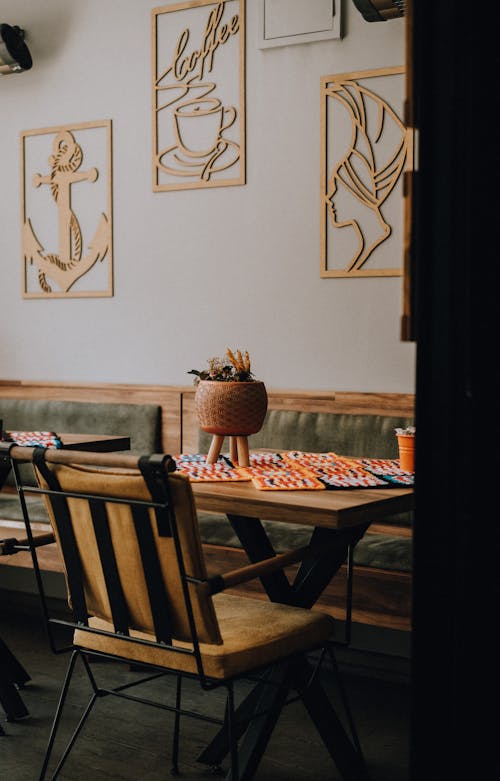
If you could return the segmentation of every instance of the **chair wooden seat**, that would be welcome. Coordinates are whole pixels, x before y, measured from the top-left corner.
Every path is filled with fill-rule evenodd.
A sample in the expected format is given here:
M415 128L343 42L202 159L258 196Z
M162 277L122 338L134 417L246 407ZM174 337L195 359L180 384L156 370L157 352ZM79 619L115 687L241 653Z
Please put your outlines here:
M200 643L200 651L204 669L208 677L224 680L270 664L284 657L320 646L333 637L335 623L331 617L321 613L269 602L264 602L228 594L219 594L212 597L222 640L221 644ZM197 673L193 656L181 656L166 649L137 644L125 638L108 637L76 629L73 643L82 648L111 654L138 662L168 667L181 672ZM111 623L92 617L89 621L91 627L109 631L114 631ZM155 640L153 635L132 630L131 636L147 640ZM192 649L192 644L179 642L177 646Z

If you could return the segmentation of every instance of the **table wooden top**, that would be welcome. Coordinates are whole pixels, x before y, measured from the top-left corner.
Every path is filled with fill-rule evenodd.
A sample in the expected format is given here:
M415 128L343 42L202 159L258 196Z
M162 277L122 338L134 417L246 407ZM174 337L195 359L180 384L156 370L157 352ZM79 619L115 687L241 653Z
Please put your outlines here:
M254 517L264 519L331 528L343 528L381 519L391 514L411 510L413 506L414 493L412 488L393 488L318 490L269 491L256 489L250 482L193 482L192 486L197 508L199 510Z
M69 450L98 453L111 453L130 449L130 438L125 436L112 435L61 433L63 434L57 434L62 444L62 450ZM2 489L10 471L10 462L7 457L3 463L0 463L0 490ZM14 448L24 455L20 460L25 461L31 460L33 448L29 447L14 446Z
M130 450L130 438L125 436L104 435L90 434L63 433L58 435L65 450L74 450L96 452L110 452L126 450Z

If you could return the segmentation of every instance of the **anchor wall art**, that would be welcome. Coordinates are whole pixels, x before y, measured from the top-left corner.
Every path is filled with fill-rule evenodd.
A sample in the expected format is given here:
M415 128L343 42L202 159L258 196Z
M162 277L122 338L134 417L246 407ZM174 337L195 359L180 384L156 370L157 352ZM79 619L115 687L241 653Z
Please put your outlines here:
M111 120L91 122L21 132L23 293L23 298L90 297L108 297L113 295L112 212L111 141Z
M238 185L245 184L245 102L244 79L245 55L245 0L193 0L152 9L152 78L153 144L153 191Z
M412 167L412 137L402 121L405 92L405 68L396 67L323 77L321 84L321 161L321 277L401 276L404 251L404 228L403 173Z

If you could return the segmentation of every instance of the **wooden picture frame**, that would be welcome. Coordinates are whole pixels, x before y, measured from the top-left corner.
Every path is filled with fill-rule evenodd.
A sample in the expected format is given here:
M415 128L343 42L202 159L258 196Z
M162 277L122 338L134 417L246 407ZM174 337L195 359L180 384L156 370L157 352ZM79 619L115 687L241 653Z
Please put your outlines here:
M22 297L27 298L109 297L113 295L112 154L111 119L25 131L21 132Z
M153 191L161 191L241 185L245 183L245 0L193 0L152 9L152 117L153 139Z
M412 167L412 138L403 121L405 94L405 70L403 66L325 76L321 80L321 268L320 277L348 277L401 276L404 248L403 190L404 172Z

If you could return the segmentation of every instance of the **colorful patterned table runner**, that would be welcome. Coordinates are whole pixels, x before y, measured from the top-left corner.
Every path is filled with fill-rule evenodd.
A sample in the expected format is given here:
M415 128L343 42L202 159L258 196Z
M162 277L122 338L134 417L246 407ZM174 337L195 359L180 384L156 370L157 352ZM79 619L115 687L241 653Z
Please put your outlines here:
M329 489L350 488L370 488L388 485L384 480L364 469L353 460L339 456L334 453L309 453L298 451L291 451L283 455L285 459L297 464L301 464L314 472L318 478Z
M401 469L399 459L388 459L360 458L355 460L365 469L373 474L377 475L389 483L399 486L414 486L414 472L409 472Z
M262 490L320 490L326 487L319 479L316 472L305 464L287 459L285 454L265 454L255 453L250 455L250 466L239 468L243 473L247 475L257 489Z
M207 464L205 454L181 454L174 457L179 471L187 475L193 482L212 481L251 481L258 490L307 490L393 487L406 487L414 485L414 474L401 470L398 459L347 458L331 452L323 453L311 453L299 451L288 451L281 453L250 453L250 467L239 467L234 465L226 455L220 456L215 464Z
M12 442L20 446L61 448L63 444L55 432L41 431L4 431L3 434L4 441Z
M177 471L187 475L192 482L234 481L245 481L251 479L243 474L238 468L234 467L228 457L220 456L215 464L206 464L206 455L200 454L181 454L173 457L177 465Z

